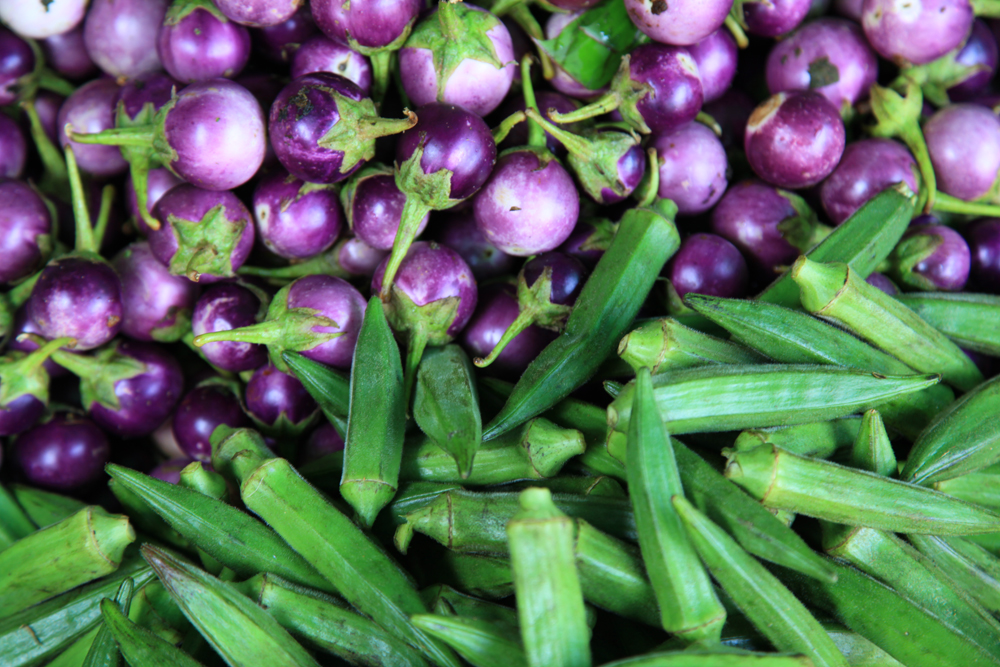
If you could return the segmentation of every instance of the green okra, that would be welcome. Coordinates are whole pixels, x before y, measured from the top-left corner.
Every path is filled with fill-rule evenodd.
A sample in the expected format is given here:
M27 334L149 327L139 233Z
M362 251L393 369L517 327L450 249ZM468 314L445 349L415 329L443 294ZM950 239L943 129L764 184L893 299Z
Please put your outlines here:
M728 534L695 508L680 495L674 495L672 502L700 556L705 565L737 606L753 624L778 650L804 654L818 666L847 666L846 661L820 624L797 598L755 559L744 551Z
M996 325L1000 312L1000 296L987 294L929 292L931 293L909 293L899 294L895 298L915 312L921 318L961 347L993 356L1000 356L1000 332Z
M633 545L608 535L596 529L584 520L577 519L574 548L577 568L584 597L589 603L624 617L656 627L661 625L660 610L639 549Z
M936 383L938 377L930 375L889 376L851 369L827 366L770 364L745 366L712 366L660 374L653 378L654 392L661 416L670 432L676 435L695 432L711 432L796 424L832 419L875 406L890 399L923 389ZM609 452L624 461L624 439L634 394L634 382L629 382L608 407Z
M551 408L591 378L627 330L667 261L679 247L680 239L673 221L677 207L668 200L660 200L651 208L633 208L624 214L615 237L584 285L562 334L536 357L521 376L502 410L484 429L484 439L488 440Z
M234 482L238 480L233 461L236 456L245 451L253 452L264 458L275 458L275 454L267 445L262 435L256 430L249 428L233 428L223 424L216 427L210 437L210 444L212 449L211 462L215 471Z
M420 591L428 609L439 615L473 618L490 622L505 630L518 631L517 618L517 612L513 608L480 599L476 597L464 594L447 585L439 584Z
M46 667L81 667L100 630L99 626L93 628L74 641L64 650L52 660L45 663Z
M38 529L38 525L32 520L19 503L12 492L0 484L0 550L33 533Z
M477 387L471 362L460 346L452 344L439 348L433 348L425 352L418 367L413 402L413 417L420 429L436 444L451 455L461 477L468 478L473 468L473 461L482 440L482 422Z
M125 559L117 571L108 576L11 615L5 613L0 621L0 654L4 659L4 667L25 667L38 664L57 656L90 631L96 636L101 616L99 605L102 599L114 597L124 579L132 578L136 589L140 589L156 577L140 558ZM89 649L89 641L80 653L80 663Z
M591 663L590 640L582 591L574 557L573 536L573 522L553 504L551 494L547 489L527 489L518 496L521 509L510 521L507 527L521 636L528 664L534 667L589 667Z
M228 488L225 478L217 472L207 470L201 462L195 461L181 470L179 484L184 487L193 490L220 501L226 501L228 497Z
M282 353L282 358L307 391L316 401L324 415L342 438L346 436L350 397L350 380L341 373L326 365L309 359L294 351L286 351Z
M401 667L426 667L427 663L421 655L404 642L387 632L371 620L355 612L344 602L317 591L296 585L269 574L261 574L237 585L238 590L265 609L280 625L305 644L337 656L353 664L377 666L390 665Z
M822 626L840 651L845 657L850 667L904 667L902 664L863 636L839 624L827 622L823 622ZM767 648L766 640L753 633L743 636L723 633L723 645L741 648L751 651L759 651Z
M797 456L772 445L762 445L754 449L741 452L729 451L725 475L768 508L787 510L837 523L874 528L894 532L946 535L959 535L996 532L1000 531L1000 515L927 488L829 462Z
M837 583L812 580L789 570L776 568L775 574L801 601L828 614L836 621L867 639L907 667L938 667L942 665L993 666L1000 664L992 655L984 651L965 636L953 631L924 609L883 584L852 567L830 559L829 564L837 573Z
M498 627L495 623L477 618L431 614L420 614L412 617L413 623L429 634L446 643L467 662L475 667L527 667L528 662L521 644L516 635L512 635Z
M318 663L264 610L240 594L233 586L173 557L165 551L145 544L141 549L144 559L148 562L190 622L231 667L260 666L261 656L267 656L268 664L283 667L318 667Z
M190 547L189 542L150 507L144 499L135 493L128 487L123 485L117 480L113 478L108 482L108 488L119 502L133 524L139 528L142 532L176 548L186 549Z
M940 413L937 417L920 435L914 444L901 474L902 479L920 484L928 484L950 479L978 471L1000 460L1000 421L996 418L1000 409L1000 377L996 377L976 387Z
M856 528L824 523L824 549L831 555L847 561L867 574L883 582L939 619L941 623L967 638L987 652L1000 659L1000 623L962 590L954 585L931 560L893 534L868 528Z
M979 545L960 538L937 536L910 535L909 538L920 552L932 559L949 578L981 604L986 609L995 614L1000 613L1000 559Z
M670 502L671 497L684 493L670 440L657 409L649 368L640 368L637 373L635 394L628 434L628 484L637 527L640 549L660 608L662 626L668 632L686 641L718 643L726 616L725 610L715 594L709 577L688 537L680 518Z
M765 363L767 359L750 349L687 327L672 318L668 317L647 322L622 338L618 347L618 355L636 371L647 366L653 374L663 370L676 370L713 364L748 364Z
M847 332L816 317L771 303L690 294L687 299L691 306L730 332L734 339L781 363L834 365L891 375L909 375L914 373L913 369L889 354L868 344ZM912 440L937 414L955 399L949 386L938 384L918 392L893 399L878 407L889 424Z
M904 184L896 184L887 188L864 204L846 221L834 229L830 235L805 255L815 262L841 262L849 264L862 278L867 278L892 251L908 227L915 211L916 197ZM755 300L776 304L790 308L797 308L800 304L800 293L788 271L757 296Z
M488 599L502 599L514 594L513 574L510 568L509 558L477 554L465 554L442 548L441 553L437 554L434 560L436 580L442 581L466 593Z
M0 607L7 616L46 599L113 572L121 562L125 548L135 540L135 532L125 515L110 515L98 506L89 506L69 517L25 537L0 552Z
M202 667L200 663L185 652L142 626L132 622L117 606L107 599L100 603L105 626L113 637L126 661L131 665L141 665L145 667Z
M122 655L110 630L106 623L102 623L100 628L84 660L82 667L120 667ZM116 608L124 615L128 615L134 591L134 581L130 578L126 578L121 584L113 601L107 600L101 602L102 618L107 604Z
M164 640L173 644L180 644L184 638L179 629L190 629L190 625L177 605L173 601L161 584L151 583L136 593L131 605L129 616L130 620ZM154 595L150 592L154 590L160 591Z
M191 542L240 576L251 576L262 571L269 571L301 584L329 591L335 590L316 570L291 548L271 529L245 513L223 502L186 488L165 482L111 463L106 469L113 480L140 498L171 526Z
M344 467L340 485L341 496L353 507L366 527L370 527L378 513L394 496L398 486L407 414L406 395L400 353L379 297L375 295L369 300L354 352L350 385L350 407L344 453Z
M895 475L898 470L898 466L893 449L878 411L873 409L865 412L862 417L859 431L847 461L848 465L886 477Z
M659 652L615 661L604 665L604 667L812 667L816 664L807 657L798 655L769 653L727 652L718 649L714 651L680 652Z
M71 497L20 484L14 484L11 489L17 501L34 524L40 527L44 527L68 517L86 506L84 502Z
M807 423L783 427L746 430L740 433L733 445L733 449L740 451L752 449L762 444L772 444L785 450L802 456L825 459L831 458L840 450L852 448L858 436L862 420L855 415L825 421Z
M458 660L450 650L411 624L409 615L428 612L416 589L408 576L383 550L343 513L330 504L283 459L267 459L248 453L233 460L241 482L241 496L247 508L262 518L295 550L306 557L349 603L391 633L422 651L431 661L443 667L458 667Z
M456 484L425 482L402 482L396 496L388 507L388 515L391 519L393 525L397 526L406 522L406 515L433 502L437 498L448 491L461 490L460 486ZM300 468L300 474L304 474ZM311 482L308 476L304 475Z
M969 473L959 477L934 483L933 488L956 498L988 508L994 511L1000 512L1000 474L982 471L975 473Z
M845 327L862 338L884 350L889 350L903 362L919 372L940 374L943 381L967 392L984 380L982 375L970 358L954 343L900 302L865 281L864 277L844 263L825 264L800 257L792 267L791 274L799 288L802 304L806 310Z
M602 476L598 477L590 476L569 476L561 475L550 479L515 482L503 488L513 490L522 490L531 486L538 486L547 488L555 494L571 494L585 496L600 496L626 499L627 494L621 483L611 477Z

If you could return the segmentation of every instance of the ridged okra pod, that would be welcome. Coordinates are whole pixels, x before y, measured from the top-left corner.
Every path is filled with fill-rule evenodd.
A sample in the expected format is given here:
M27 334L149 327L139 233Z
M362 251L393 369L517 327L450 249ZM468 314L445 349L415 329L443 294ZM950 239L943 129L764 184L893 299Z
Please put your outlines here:
M717 338L685 326L673 318L668 317L650 321L635 329L621 339L618 348L618 355L635 370L647 366L653 374L663 370L675 370L713 364L750 364L767 362L765 358L750 349L734 343Z
M477 387L473 373L473 366L465 353L459 346L453 344L427 350L423 356L417 371L413 403L413 417L419 427L436 444L451 455L461 478L468 478L473 468L473 461L482 440L482 420Z
M910 308L929 324L944 334L961 347L993 356L1000 356L1000 329L996 326L1000 313L1000 296L987 294L929 292L931 293L906 293L895 296L899 301Z
M105 599L101 604L102 615L105 625L119 647L123 656L129 665L143 665L143 667L202 667L200 663L184 651L145 628L132 622L116 605Z
M981 605L994 614L1000 613L1000 559L982 547L967 540L959 538L936 536L912 535L908 537L920 551L934 561L948 577L977 600Z
M451 646L461 657L475 667L527 667L528 662L521 644L516 634L512 635L505 628L487 620L457 616L447 616L435 614L422 614L413 616L414 624Z

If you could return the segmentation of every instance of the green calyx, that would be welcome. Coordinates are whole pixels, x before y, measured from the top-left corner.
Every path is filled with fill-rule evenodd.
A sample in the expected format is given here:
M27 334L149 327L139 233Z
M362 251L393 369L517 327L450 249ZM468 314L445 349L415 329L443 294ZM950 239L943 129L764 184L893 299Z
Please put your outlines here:
M92 355L75 354L64 350L58 350L52 354L53 360L80 378L81 403L88 408L96 403L112 410L118 410L121 406L115 388L117 383L140 375L148 370L146 364L118 352L119 343L115 342L98 350Z
M903 69L892 85L893 88L905 90L908 80L919 85L925 98L937 107L943 107L950 104L948 89L960 84L975 74L988 69L985 64L969 65L963 64L957 61L957 57L964 45L959 47L932 62L917 66L911 66Z
M371 159L375 153L375 142L377 138L400 133L413 127L417 121L417 115L405 108L406 119L386 119L379 116L372 99L364 97L359 100L353 100L329 88L319 88L336 100L340 120L331 127L317 143L322 148L343 153L340 169L340 173L348 173L358 164ZM295 105L295 97L289 102ZM308 104L308 100L303 100L303 104Z
M890 274L893 279L910 287L923 291L938 291L937 287L933 281L915 271L917 266L931 256L944 241L941 236L935 235L917 234L901 240L894 249L889 258L891 269Z
M71 338L61 338L48 342L38 338L40 347L31 353L13 352L0 358L0 408L6 408L11 402L25 395L32 395L44 404L48 404L49 390L49 376L42 364L61 347L75 345L75 340ZM21 334L25 336L31 336L31 334Z
M445 210L459 204L461 200L451 198L451 180L453 172L446 169L441 169L429 174L425 172L421 164L424 149L421 144L403 163L395 163L396 186L407 196L407 203L412 198L424 205L430 210Z
M394 286L390 291L390 299L385 304L386 316L394 331L407 334L411 337L418 335L426 335L426 344L437 346L448 344L454 338L447 333L456 316L460 300L457 296L443 298L423 305L417 305L404 293Z
M817 215L800 195L784 190L778 190L778 194L787 200L796 212L793 216L786 218L779 223L778 228L784 239L804 254L828 236L833 229L820 223Z
M473 60L490 64L501 70L506 64L500 61L495 47L487 33L502 23L493 13L474 9L459 0L440 0L437 9L437 21L425 20L418 24L406 42L406 47L427 49L432 52L437 81L437 101L444 101L445 86L459 65L466 60Z
M246 219L230 220L225 206L221 204L209 210L201 219L195 220L184 219L171 215L168 220L177 242L177 250L169 263L170 274L186 277L193 282L198 282L202 273L218 277L232 277L236 275L232 265L232 254L241 237L248 222Z
M203 9L211 14L220 21L227 24L230 20L220 11L219 11L211 0L175 0L166 13L163 24L167 26L175 25L192 13L199 9Z
M910 150L916 160L920 175L920 190L918 201L923 207L924 212L930 212L934 205L936 196L936 177L925 140L919 124L923 106L923 94L918 84L910 79L903 79L900 83L904 89L904 94L875 84L870 89L871 107L877 123L868 129L873 136L888 138L899 138Z

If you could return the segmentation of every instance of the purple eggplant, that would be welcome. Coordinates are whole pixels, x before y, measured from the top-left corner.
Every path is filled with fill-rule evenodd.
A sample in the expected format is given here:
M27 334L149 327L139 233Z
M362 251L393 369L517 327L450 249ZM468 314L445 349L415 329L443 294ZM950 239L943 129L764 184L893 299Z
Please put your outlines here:
M697 43L721 27L726 19L732 5L731 0L671 0L667 2L663 0L625 0L625 6L632 21L640 30L654 40L666 44L685 46Z
M393 168L379 163L370 163L352 176L341 190L340 197L350 228L356 236L371 248L387 251L391 250L397 235L407 197L399 189L396 185ZM429 211L418 224L414 236L418 236L425 230L429 217Z
M299 449L297 461L300 467L336 452L342 451L345 446L344 440L332 425L328 423L323 423L312 432Z
M521 312L513 286L501 284L483 290L478 308L461 334L461 343L473 358L487 357L496 347L505 333L516 320ZM532 324L512 338L494 359L489 367L492 372L515 377L520 376L531 362L558 334Z
M722 27L698 42L686 48L696 63L700 74L704 103L708 103L717 99L730 88L737 71L738 47L730 32Z
M33 109L38 118L40 128L50 143L54 146L58 143L58 137L59 133L57 121L59 111L66 98L50 91L39 90L33 103L23 103L26 111L29 107Z
M894 296L898 294L900 290L893 281L883 274L878 272L874 272L866 278L866 282L882 291L884 293L890 296Z
M250 53L250 34L246 28L226 18L210 0L175 0L167 12L157 39L157 49L164 68L173 78L185 83L201 82L221 77L231 78L237 76L247 63Z
M291 18L300 8L303 4L303 0L214 0L215 5L228 19L245 26L260 28L281 24Z
M291 77L294 79L313 72L327 72L343 76L358 86L366 96L370 94L372 82L371 65L366 57L342 43L330 39L322 35L316 35L305 42L296 50L291 60Z
M304 181L318 183L334 183L346 178L374 156L376 139L405 131L418 122L412 112L404 119L386 119L379 117L373 101L356 85L344 77L326 72L315 72L295 79L284 88L271 107L268 125L271 143L281 164L292 174Z
M97 65L91 58L86 47L83 26L79 26L68 32L52 36L39 42L46 64L61 75L73 80L85 80L91 78L100 71Z
M929 155L936 177L938 190L962 200L971 201L982 197L991 191L1000 170L1000 119L987 108L975 104L963 103L949 106L938 111L923 125L923 132Z
M739 250L727 240L714 234L698 233L686 238L670 262L667 269L670 280L678 296L682 297L689 293L731 298L741 298L747 293L749 285L749 276L746 262Z
M383 300L388 297L389 290L425 215L430 211L450 208L474 194L483 186L493 169L497 154L495 142L489 128L479 116L458 106L438 103L431 103L419 108L417 125L402 134L396 144L396 184L406 197L399 227L381 284Z
M385 303L386 316L393 329L407 340L407 352L404 367L407 388L412 388L417 367L428 344L436 346L448 344L462 331L475 310L478 293L475 280L468 266L455 251L432 242L416 242L409 247L393 283L387 284L385 279L389 258L378 267L372 280L372 293L388 294L388 299Z
M74 133L74 142L149 149L156 158L177 175L192 184L211 190L226 190L238 187L252 178L263 162L266 142L264 117L260 105L251 93L241 86L225 79L216 79L189 85L162 107L150 125L120 128L89 135Z
M319 32L308 6L304 5L287 20L278 24L258 29L253 31L252 38L256 47L255 51L274 61L286 63L290 62L298 48Z
M5 178L0 180L0 257L4 258L0 266L0 284L23 279L40 269L51 253L53 245L53 221L42 197L33 189L21 181Z
M45 367L51 355L63 346L72 343L72 339L57 339L39 346L32 352L12 351L0 358L0 436L14 435L24 431L33 426L43 414L48 402L50 377Z
M791 31L799 25L810 11L811 0L768 0L764 2L759 1L747 2L742 5L744 18L748 32L754 35L765 37L778 37Z
M863 6L864 0L833 0L833 7L836 13L860 24L863 12Z
M438 227L437 240L440 244L450 248L458 253L470 268L478 282L502 276L512 272L515 266L515 258L501 251L488 240L476 224L473 212L467 209L448 213L446 218Z
M828 17L807 23L775 45L767 59L766 74L768 88L772 94L795 90L814 90L824 96L843 113L868 95L869 88L876 80L878 73L878 60L859 26L850 21Z
M360 239L351 237L337 244L334 249L336 253L337 264L351 277L369 277L373 276L378 267L388 256L388 252L380 249L373 248Z
M343 224L343 215L340 209L337 192L332 186L306 183L278 169L259 181L253 195L253 210L259 238L270 251L281 257L294 260L312 257L329 249L338 238Z
M223 380L214 378L202 382L183 397L174 412L172 428L177 443L186 456L201 462L210 462L212 452L210 440L213 431L222 424L234 428L248 427L252 424L243 410L236 390L232 384Z
M99 133L115 127L115 108L120 91L119 85L113 79L96 79L82 86L67 98L60 109L57 121L60 144L63 148L71 144L80 169L90 174L105 177L117 175L126 169L127 163L118 148L113 146L85 145L71 139L67 132L67 124L73 133Z
M357 237L349 237L339 241L328 251L312 258L285 266L268 268L243 266L240 270L240 274L278 281L289 281L312 275L327 275L347 279L362 277L370 278L378 266L388 255L387 251L373 248Z
M965 286L970 274L971 255L969 246L959 233L944 225L926 224L910 228L889 257L892 277L899 283L921 291L961 291Z
M988 218L976 222L968 228L966 234L971 256L971 276L978 289L995 294L1000 293L1000 219L994 218Z
M26 2L19 0L2 0L0 4L0 21L23 38L43 39L68 32L78 26L86 13L89 0L53 0Z
M691 215L703 213L716 204L727 188L728 159L721 141L710 129L698 122L691 122L673 131L655 135L649 145L656 149L659 174L658 197L674 200L680 215Z
M27 143L20 127L15 121L5 115L0 115L0 177L15 179L22 175L27 155Z
M474 364L481 368L489 366L518 335L533 325L557 332L562 330L589 273L579 260L559 252L546 252L531 259L524 264L518 276L517 293L519 312L516 318L511 322L487 356L474 358Z
M197 300L192 315L191 328L194 336L221 331L227 331L253 325L266 311L265 305L257 294L246 287L233 283L221 283L211 287ZM220 369L232 372L241 372L255 369L263 365L267 358L267 350L263 345L234 341L221 341L204 345L200 351L209 362Z
M415 105L420 106L433 102L457 105L484 117L498 107L507 94L513 81L515 68L513 47L510 34L501 20L485 10L466 3L439 2L436 10L417 24L399 53L399 72L405 92Z
M284 440L296 438L314 423L319 414L318 405L296 377L279 370L269 363L257 369L246 385L245 400L247 412L265 434Z
M983 20L977 19L974 23L972 31L967 40L955 57L955 63L967 69L961 83L953 84L946 92L953 101L969 101L989 91L989 86L997 70L1000 51L995 34Z
M33 341L34 336L24 336L20 334L36 334L41 336L41 332L28 315L26 307L22 307L16 310L11 328L7 349L11 352L17 351L29 353L39 349L39 345ZM44 367L50 378L60 377L68 375L68 371L60 366L49 358L44 361Z
M136 242L123 249L115 258L112 265L122 280L122 297L123 317L121 331L124 335L139 341L176 342L189 330L192 313L198 294L198 285L183 277L171 275L165 266L156 258L147 242Z
M159 70L162 66L156 46L158 36L167 11L168 0L93 0L84 25L84 41L88 55L105 73L112 77L132 78L145 73Z
M617 224L605 218L590 218L580 220L569 237L558 250L579 260L587 267L593 268L608 248L617 230Z
M834 224L838 225L845 221L866 202L887 187L903 181L913 192L917 192L916 162L904 146L890 139L870 138L854 142L848 145L838 166L823 183L820 189L820 198L827 215Z
M753 100L744 92L732 87L715 101L705 105L704 110L718 125L721 130L721 139L724 146L728 149L738 148L742 152L747 122L755 107Z
M34 71L36 63L36 56L29 44L16 34L0 26L0 104L5 105L13 103L18 99L20 84L22 80Z
M701 109L703 98L702 82L696 61L685 48L652 43L641 45L623 58L619 69L611 83L610 91L591 104L568 114L547 114L557 123L582 121L617 109L628 126L642 133L671 131L693 120Z
M72 491L98 481L104 474L104 468L110 458L110 446L105 435L91 420L69 413L57 413L52 419L21 434L14 442L14 457L30 484L60 491Z
M233 277L249 255L254 243L255 234L252 216L247 208L232 192L205 190L189 184L183 184L172 189L162 196L154 209L154 216L160 223L160 228L149 235L149 245L153 253L169 270L172 275L183 276L194 282L207 283Z
M273 298L264 321L232 330L221 330L196 336L193 343L199 347L219 341L234 341L267 345L272 363L280 370L284 371L288 368L280 356L286 350L297 351L309 359L343 369L349 368L366 306L366 301L359 291L341 278L325 275L308 275L293 282L281 289Z
M925 64L937 59L961 45L970 33L975 18L970 0L924 0L918 3L901 3L894 0L864 0L861 23L868 41L878 54L900 66Z
M797 189L817 184L833 171L840 159L845 146L845 129L837 108L819 93L811 91L793 91L776 94L756 108L748 121L744 142L747 158L754 172L761 178L782 188Z
M150 170L146 176L147 183L146 194L146 210L151 218L153 209L160 198L170 190L185 182L163 167ZM137 222L140 232L147 237L153 230L147 223L145 217L141 215L137 194L130 174L126 179L125 188L125 195L127 211ZM159 227L159 221L155 222Z

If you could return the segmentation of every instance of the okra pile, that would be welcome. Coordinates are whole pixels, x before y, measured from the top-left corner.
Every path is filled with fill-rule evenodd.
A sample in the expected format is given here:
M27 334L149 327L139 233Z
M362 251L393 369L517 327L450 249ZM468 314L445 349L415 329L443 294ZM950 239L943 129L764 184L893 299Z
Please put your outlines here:
M0 667L465 667L1000 667L1000 88L997 83L1000 0L76 0L0 0Z

